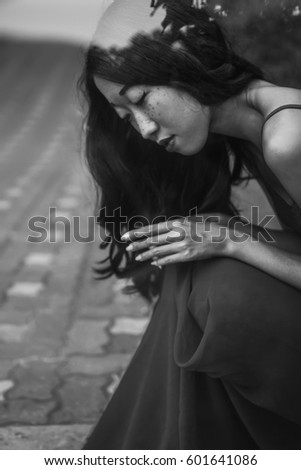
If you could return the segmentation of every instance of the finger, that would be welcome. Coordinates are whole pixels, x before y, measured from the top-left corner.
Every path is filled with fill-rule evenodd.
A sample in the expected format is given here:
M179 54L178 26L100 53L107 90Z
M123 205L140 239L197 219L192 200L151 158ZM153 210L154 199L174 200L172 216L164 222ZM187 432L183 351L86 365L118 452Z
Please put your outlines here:
M173 243L176 241L180 241L185 239L185 232L182 236L178 231L171 230L171 231L165 233L150 237L142 241L137 241L130 244L126 249L129 252L133 252L145 249L149 249L155 246L161 245L169 243Z
M149 232L149 226L145 226L140 228L134 229L125 233L121 236L121 240L124 241L129 242L127 241L133 242L136 238L140 238L148 236Z
M165 233L154 237L149 237L146 239L142 241L136 241L132 243L128 246L126 248L127 251L131 252L140 251L138 250L148 249L152 247L153 246L164 244L167 242L166 240L168 232Z
M124 234L121 238L122 240L127 241L133 241L137 238L144 236L153 236L158 234L167 232L169 230L168 226L168 222L162 222L162 223L140 227L142 228L132 230Z
M150 225L135 229L132 230L122 235L121 239L124 241L134 241L136 237L147 236L154 236L160 234L165 233L171 230L175 227L179 227L184 222L184 218L182 219L177 219L161 222L157 224Z
M173 254L179 251L183 251L184 250L184 246L182 242L178 242L180 243L174 243L166 245L164 245L151 249L140 254L136 257L136 261L145 261L154 258L158 258L171 254Z
M152 262L151 265L157 266L158 268L162 269L163 266L170 264L190 261L190 259L182 253L177 253L172 255L166 256Z

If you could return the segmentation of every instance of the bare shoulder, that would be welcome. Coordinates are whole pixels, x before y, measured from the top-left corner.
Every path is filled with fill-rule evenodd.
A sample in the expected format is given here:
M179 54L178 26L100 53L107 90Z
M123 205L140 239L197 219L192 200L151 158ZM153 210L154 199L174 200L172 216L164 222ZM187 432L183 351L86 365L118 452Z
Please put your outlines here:
M294 88L290 87L284 87L273 84L273 83L262 80L254 80L250 85L247 90L249 103L261 112L264 118L275 109L282 106L289 104L301 104L301 89Z
M262 117L263 126L262 133L262 143L264 155L268 160L273 159L277 159L277 155L282 156L283 152L288 156L288 152L292 152L292 157L295 154L294 149L300 154L301 144L301 90L287 87L281 87L262 80L255 80L248 89L248 99L251 106L258 110ZM265 122L266 117L275 110L283 106L289 105L300 105L300 108L289 108L282 109Z
M257 81L250 88L249 94L253 106L262 114L262 123L271 112L280 107L290 105L300 105L300 108L286 108L281 110L268 119L263 126L262 133L262 151L266 162L296 202L301 206L301 90L287 87L281 87L262 81Z

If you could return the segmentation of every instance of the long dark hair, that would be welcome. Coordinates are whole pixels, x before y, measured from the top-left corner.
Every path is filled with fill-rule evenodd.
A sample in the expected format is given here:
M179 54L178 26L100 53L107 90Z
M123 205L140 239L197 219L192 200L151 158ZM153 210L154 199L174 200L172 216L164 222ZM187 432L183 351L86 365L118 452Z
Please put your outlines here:
M164 26L171 26L164 34L157 32L150 36L139 34L133 38L129 47L120 52L116 50L104 50L92 45L87 52L85 66L80 83L88 104L86 123L86 159L98 191L99 222L102 227L106 226L107 237L100 246L109 249L109 255L96 270L102 278L115 274L119 277L132 277L134 287L149 299L159 291L161 279L159 270L148 263L140 264L134 261L125 250L126 244L119 239L124 231L135 228L134 223L140 220L145 223L145 217L150 224L155 219L185 216L196 207L198 213L218 212L236 216L238 212L231 202L231 185L240 181L243 168L251 165L251 160L240 140L211 134L204 148L197 155L188 157L167 153L165 149L150 141L145 141L129 124L121 120L96 87L94 77L100 77L129 87L138 84L171 86L186 91L205 105L215 105L243 92L252 80L262 78L262 71L234 53L220 26L205 9L196 10L188 5L186 1L166 2L168 20ZM230 158L234 160L230 166Z

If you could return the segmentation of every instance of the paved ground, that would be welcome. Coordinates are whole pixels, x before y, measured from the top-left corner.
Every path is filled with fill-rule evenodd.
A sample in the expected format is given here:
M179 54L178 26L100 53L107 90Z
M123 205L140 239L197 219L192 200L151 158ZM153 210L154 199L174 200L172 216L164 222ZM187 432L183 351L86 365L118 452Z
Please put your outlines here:
M0 33L22 38L37 39L45 38L47 40L51 40L79 44L88 44L91 40L100 17L112 0L13 0L0 0Z
M148 321L150 308L136 296L124 296L121 291L123 283L114 279L99 282L93 279L92 266L101 255L98 249L99 240L88 243L78 243L71 235L71 243L64 243L64 225L48 215L50 206L57 208L56 216L65 217L80 216L80 234L87 234L87 216L93 213L93 196L86 170L80 160L80 118L74 86L82 60L80 51L72 46L1 42L0 50L3 67L0 74L0 297L0 449L75 449L81 447L84 437L100 415L136 347ZM27 241L28 236L41 236L28 229L28 220L36 215L48 218L43 226L47 239L41 243Z

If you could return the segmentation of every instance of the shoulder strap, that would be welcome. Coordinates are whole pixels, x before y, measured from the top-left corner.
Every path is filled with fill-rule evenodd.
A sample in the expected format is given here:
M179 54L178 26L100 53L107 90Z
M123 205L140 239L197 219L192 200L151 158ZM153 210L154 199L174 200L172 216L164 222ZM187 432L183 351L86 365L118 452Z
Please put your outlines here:
M301 109L301 104L286 104L288 105L283 105L277 108L267 115L268 116L264 119L263 126L264 126L267 121L273 116L277 113L285 109Z

